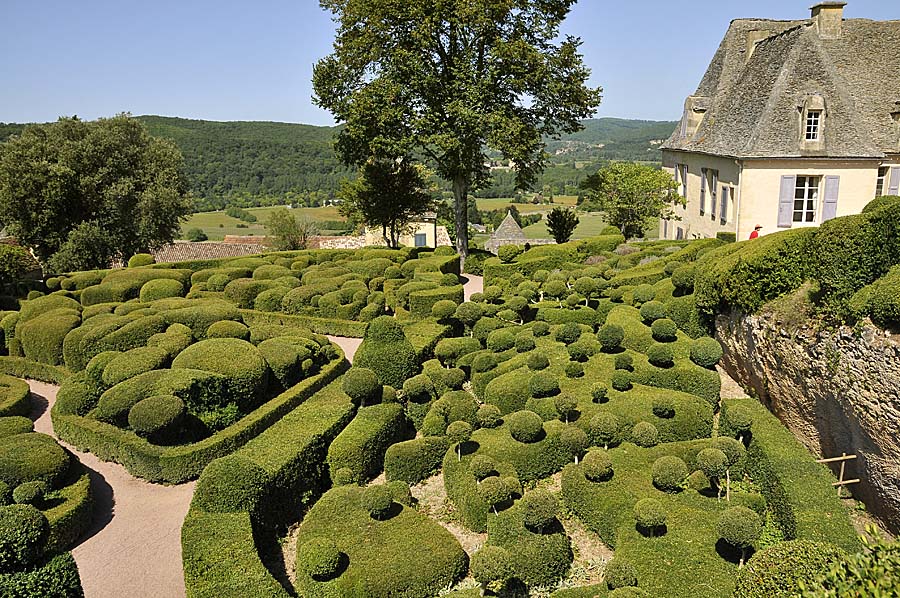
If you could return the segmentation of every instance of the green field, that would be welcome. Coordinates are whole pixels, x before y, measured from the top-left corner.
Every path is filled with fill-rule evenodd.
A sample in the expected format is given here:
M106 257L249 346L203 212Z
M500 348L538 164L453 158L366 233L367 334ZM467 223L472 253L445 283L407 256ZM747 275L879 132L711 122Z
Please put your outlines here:
M223 211L194 213L181 227L181 238L184 238L185 232L193 228L199 228L203 230L210 240L222 240L225 235L249 235L262 236L266 235L265 222L275 207L268 207L264 208L250 208L246 210L258 219L253 223L247 223L229 216ZM301 215L314 221L325 221L346 220L340 214L336 206L316 208L293 208L293 213Z
M547 212L556 205L567 206L576 206L577 196L564 196L560 195L554 197L553 205L550 205L513 203L512 198L502 198L476 199L476 203L479 210L485 211L506 209L511 205L515 205L520 214L528 214L540 212Z

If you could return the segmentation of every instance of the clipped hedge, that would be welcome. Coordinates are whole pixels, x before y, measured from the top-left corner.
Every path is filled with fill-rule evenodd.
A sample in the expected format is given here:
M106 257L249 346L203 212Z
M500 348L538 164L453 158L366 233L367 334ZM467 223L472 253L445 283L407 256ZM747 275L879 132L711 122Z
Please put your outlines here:
M4 375L0 375L0 417L17 416L28 416L31 410L31 406L29 397L30 389L26 382L10 376Z
M401 389L405 380L417 374L420 370L419 357L400 324L393 318L383 315L369 323L361 344L354 357L354 365L374 370L382 384Z
M409 311L414 315L420 317L429 317L433 306L438 302L444 300L452 301L453 303L460 304L464 301L464 290L462 285L456 285L452 286L444 286L434 289L415 291L409 294Z
M332 474L343 468L349 469L354 481L362 482L377 477L384 465L385 452L390 445L409 437L412 426L408 420L401 405L394 403L389 403L360 408L354 419L334 440L328 450L327 463Z
M440 470L442 461L450 446L449 442L446 437L440 436L418 438L396 443L387 448L384 459L384 470L388 481L400 480L411 484L415 484L427 478Z

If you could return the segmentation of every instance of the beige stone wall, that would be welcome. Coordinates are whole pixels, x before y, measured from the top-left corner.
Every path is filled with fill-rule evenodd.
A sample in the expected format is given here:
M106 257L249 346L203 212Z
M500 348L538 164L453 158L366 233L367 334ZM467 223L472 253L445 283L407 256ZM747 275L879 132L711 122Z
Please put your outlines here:
M668 222L668 228L662 221L660 225L660 238L676 239L677 228L682 228L685 239L716 237L717 232L735 232L736 208L740 194L741 170L738 162L732 159L701 154L674 152L664 152L664 169L675 177L675 164L684 164L688 166L687 204L686 208L676 208L676 215L682 219ZM706 196L706 205L704 213L700 214L701 174L703 168L718 170L718 191L715 218L711 217L711 196L708 189ZM720 213L721 198L725 185L734 189L730 195L724 225Z
M810 160L784 161L754 161L745 161L742 178L737 236L739 240L746 239L757 223L763 226L762 234L770 234L784 229L778 228L778 210L781 180L783 175L819 176L840 176L840 181L837 217L859 213L865 205L875 197L876 184L879 161L814 161ZM808 226L817 226L821 224L824 187L824 183L820 188L817 217L815 223L793 223L793 227Z
M893 532L900 532L900 437L900 343L872 325L859 328L815 329L812 325L786 328L772 316L746 316L736 313L729 316L719 316L716 321L716 336L726 352L721 365L738 382L761 400L812 452L825 457L856 454L859 458L848 463L845 478L860 478L862 483L851 486L853 494Z
M425 247L435 248L437 245L435 222L418 222L410 224L408 230L399 236L399 244L403 246L415 247L415 234L423 234L426 236ZM380 229L370 229L366 228L366 245L383 245L385 242Z

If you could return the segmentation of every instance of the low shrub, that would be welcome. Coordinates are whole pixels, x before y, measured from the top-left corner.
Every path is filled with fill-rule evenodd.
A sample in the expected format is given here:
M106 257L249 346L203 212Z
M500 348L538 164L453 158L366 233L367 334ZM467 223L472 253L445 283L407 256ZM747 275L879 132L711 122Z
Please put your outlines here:
M667 519L667 512L665 507L661 501L653 498L644 498L636 502L633 511L636 524L639 529L649 531L651 536L655 534L656 530L666 525Z
M244 512L255 513L268 480L268 475L259 465L239 454L232 454L212 461L203 471L196 485L191 505L192 509L199 509L208 513L233 513Z
M575 342L581 337L582 331L581 326L573 322L572 322L561 325L556 331L554 337L556 341L569 345Z
M103 387L108 388L135 377L140 374L164 367L169 360L169 354L165 349L158 347L141 347L122 353L117 353L111 358L103 369L101 378Z
M606 384L601 382L594 385L591 390L591 398L593 403L601 404L608 402L608 388Z
M13 501L17 504L26 504L41 508L45 496L50 490L49 486L44 481L33 481L22 483L13 490L12 497Z
M487 348L496 353L501 353L513 348L516 343L516 339L512 332L504 329L491 331L487 338Z
M133 431L157 444L163 444L174 439L183 422L186 411L184 403L180 398L169 395L158 395L149 397L138 402L128 411L128 424Z
M488 428L494 428L501 424L502 416L499 408L496 405L484 404L479 407L477 413L477 420L479 427Z
M206 334L206 338L210 339L217 338L233 338L248 341L250 340L250 330L247 326L240 322L229 320L223 320L212 324L207 330Z
M721 359L723 355L723 349L718 341L709 337L702 337L697 339L691 344L690 357L693 362L698 365L705 368L712 369Z
M646 448L656 446L659 442L659 433L656 426L648 422L638 422L633 428L631 436L633 442L638 446Z
M584 366L580 363L575 361L571 361L566 364L565 369L565 373L567 377L572 379L576 378L580 378L584 376Z
M0 506L0 571L6 573L28 567L38 561L42 555L49 528L46 517L35 506L24 504L14 504L16 505Z
M620 557L611 560L606 566L604 570L604 579L609 589L613 590L626 587L637 586L638 582L636 572L633 566L627 561Z
M83 594L78 569L71 553L64 553L53 556L49 559L40 561L27 570L8 573L0 573L0 590L5 595L18 598L82 598Z
M664 303L657 301L650 301L640 306L640 315L644 322L648 325L652 324L658 320L666 317L666 307Z
M592 482L601 482L609 480L613 475L613 465L611 459L606 451L596 450L591 450L585 456L582 463L582 470L586 479Z
M183 297L185 293L184 285L179 281L172 279L158 279L149 281L142 286L139 295L140 303L150 303L162 299L176 297Z
M361 407L351 423L337 436L328 449L327 461L330 471L334 472L342 468L348 468L352 473L354 481L360 482L376 477L383 467L386 449L391 445L409 437L411 427L401 405L394 403Z
M342 378L342 389L351 399L356 404L360 406L376 403L382 394L382 386L374 372L369 369L361 367L351 367Z
M521 333L515 337L515 348L518 353L527 353L535 349L536 345L533 335L530 333Z
M677 492L682 489L689 472L686 464L681 458L670 455L666 455L655 460L651 470L651 474L654 486L665 492Z
M318 581L326 581L333 578L338 572L341 562L341 553L332 539L328 538L318 537L298 545L299 564L307 575Z
M485 402L498 407L501 413L506 415L523 409L532 391L530 384L534 377L530 377L520 369L497 376L487 384L484 391ZM549 380L549 378L543 376L543 372L538 372L535 376L542 375L541 382ZM477 371L478 362L473 365L473 371ZM550 390L545 386L541 386L541 390Z
M549 360L546 355L540 352L532 352L527 356L526 364L531 371L539 371L548 368L550 364Z
M653 322L651 329L654 340L661 342L667 343L676 341L678 328L676 323L672 320L667 318L662 318Z
M686 265L680 267L673 272L671 278L673 284L677 292L683 295L691 294L693 291L696 272L695 267L691 265Z
M625 336L624 329L620 326L616 324L605 324L599 331L597 336L602 348L603 352L611 353L619 351Z
M362 342L354 357L354 364L374 371L381 383L397 388L401 388L405 380L419 373L420 367L418 356L412 345L395 319L387 316L382 316L369 323Z
M746 552L759 538L762 532L762 523L758 514L748 508L741 506L727 508L720 516L716 527L720 538L730 545L742 550L741 565L743 565L744 556Z
M846 553L833 545L802 540L794 540L780 543L756 552L744 568L739 570L733 597L738 598L772 598L784 595L798 595L802 592L801 582L808 588L817 586L822 572L842 560Z
M506 422L509 428L511 436L516 440L523 443L532 443L541 439L544 433L543 422L539 415L530 411L517 411L506 417Z
M559 383L556 377L550 373L544 371L540 371L531 376L529 383L530 392L532 397L537 398L543 398L557 396L560 392L560 388Z
M659 343L655 343L647 350L647 356L649 363L656 367L667 368L674 365L674 355L672 349L668 344Z
M439 471L443 458L449 448L449 441L444 436L434 436L414 439L393 444L386 451L384 461L384 470L388 481L398 480L412 484L418 483Z
M613 373L611 381L612 388L620 392L626 392L632 388L631 375L627 370L618 370Z
M654 415L660 418L672 418L675 414L675 401L670 397L654 397L652 409Z
M52 488L58 488L69 471L72 458L52 437L38 433L24 433L0 439L0 481L4 482L12 489L25 482L42 481Z

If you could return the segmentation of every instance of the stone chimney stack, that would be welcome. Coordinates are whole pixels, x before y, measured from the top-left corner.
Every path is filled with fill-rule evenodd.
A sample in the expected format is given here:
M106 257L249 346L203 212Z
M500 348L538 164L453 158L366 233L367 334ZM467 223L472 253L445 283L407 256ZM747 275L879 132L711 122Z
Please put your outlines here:
M811 17L816 26L819 36L823 39L837 39L841 38L842 32L843 10L847 3L842 1L827 0L819 3L811 7Z

